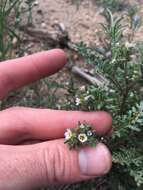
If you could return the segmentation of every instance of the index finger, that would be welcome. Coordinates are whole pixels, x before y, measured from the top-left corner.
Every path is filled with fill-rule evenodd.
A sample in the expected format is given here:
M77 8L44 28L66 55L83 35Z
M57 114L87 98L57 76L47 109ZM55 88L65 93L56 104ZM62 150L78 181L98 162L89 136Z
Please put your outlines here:
M71 111L64 111L44 109L40 109L26 108L19 107L15 108L12 108L5 110L0 113L0 132L1 130L0 137L0 143L3 144L17 144L23 141L24 140L49 140L63 138L64 131L68 128L73 128L77 126L78 122L84 123L85 122L91 124L95 129L98 134L106 134L110 132L112 128L112 117L108 113L101 111L93 112Z
M16 89L25 85L33 82L42 78L50 75L56 72L64 66L66 62L66 57L65 53L61 50L60 49L56 49L54 50L46 51L21 58L19 58L12 60L5 61L0 63L0 99L1 99L5 96L12 90Z

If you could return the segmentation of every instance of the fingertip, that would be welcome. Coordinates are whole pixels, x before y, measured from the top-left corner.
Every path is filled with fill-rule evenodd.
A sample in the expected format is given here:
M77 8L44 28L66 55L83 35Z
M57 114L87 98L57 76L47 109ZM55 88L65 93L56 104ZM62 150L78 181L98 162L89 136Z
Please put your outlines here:
M58 49L58 48L53 50L53 51L55 51L55 53L56 53L63 58L64 62L66 62L67 59L67 56L64 50L61 49ZM51 50L52 51L52 50Z
M79 162L80 170L82 174L82 175L91 176L100 176L104 175L109 172L110 168L111 170L112 162L112 157L110 152L107 147L104 144L100 143L99 142L95 148L87 147L83 149L79 152Z
M108 134L112 129L112 117L110 113L103 111L99 111L95 113L97 114L96 117L96 121L95 121L97 125L96 128L97 133L100 134Z
M61 69L63 68L63 67L66 63L67 59L66 54L63 50L59 49L53 49L51 50L45 51L31 55L30 57L29 55L29 59L31 59L32 65L32 66L34 65L38 71L39 75L39 79L40 78L44 77L49 76L55 73ZM34 75L34 72L31 74ZM37 75L36 76L37 78Z
M2 62L1 61L0 68L1 72L0 79L0 98L2 98L8 94L11 90L18 89L18 88L35 81L53 74L60 70L66 63L67 57L66 59L66 55L63 50L59 49L53 49L55 50L44 51L30 55L24 57L6 61Z
M51 56L51 58L56 59L57 59L57 64L58 64L60 68L64 66L66 64L67 60L67 56L65 52L63 51L65 50L59 49L54 49L49 51L48 50L48 54L52 55Z
M97 147L96 147L100 153L102 158L103 156L104 158L105 163L104 161L105 167L106 169L101 172L101 175L103 175L107 174L110 170L112 166L112 156L110 151L106 145L102 143L98 143ZM99 174L100 176L100 173Z

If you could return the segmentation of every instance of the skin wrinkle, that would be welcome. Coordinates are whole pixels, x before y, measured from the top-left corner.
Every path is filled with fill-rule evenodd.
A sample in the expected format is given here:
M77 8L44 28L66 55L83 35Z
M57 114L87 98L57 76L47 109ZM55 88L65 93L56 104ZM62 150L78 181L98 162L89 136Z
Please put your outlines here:
M44 179L46 185L48 180L49 183L51 183L51 178L53 170L53 167L52 170L49 169L51 169L51 165L53 165L52 162L53 160L50 161L50 165L49 167L47 163L49 163L49 157L50 153L48 147L45 147L42 151L42 156L44 167L43 167L45 170L45 181Z
M64 143L61 149L63 150L61 152L60 150L60 155L61 159L60 163L63 163L59 165L62 167L60 167L60 171L59 176L63 176L63 181L65 182L69 180L67 179L71 179L70 171L72 170L71 165L71 159L70 161L71 157L69 151L67 153L65 152Z
M58 145L55 150L54 148L55 152L53 156L54 157L53 161L54 167L53 166L54 170L53 181L54 182L57 184L59 184L60 178L60 171L61 171L63 167L63 162L64 164L65 160L62 162L61 163L62 158L61 160L62 157L60 153L61 150L62 152L62 149L59 149ZM65 175L64 174L63 172L63 179Z
M75 172L74 167L76 168L76 162L74 162L75 160L73 158L73 154L72 156L73 151L69 152L71 151L66 151L67 148L63 143L62 146L59 146L58 151L59 158L57 157L56 156L56 161L57 161L55 166L55 170L57 168L59 168L57 176L58 181L57 182L61 184L62 182L67 183L69 181L71 181ZM61 181L60 176L62 176L62 180Z
M66 175L65 176L66 167L64 166L65 160L64 161L63 156L65 156L65 155L61 147L57 146L59 145L55 146L53 145L50 150L49 155L49 160L52 160L52 163L50 167L51 167L52 171L52 175L50 177L50 182L52 183L59 184L60 182L60 178L62 173L62 178L64 179ZM54 150L54 153L51 151ZM52 159L51 157L52 155Z
M27 140L31 138L30 130L26 128L28 127L25 126L29 126L29 123L23 119L23 115L21 115L21 112L19 108L18 107L14 107L12 108L8 108L7 110L3 110L1 113L0 118L6 118L4 117L12 118L10 123L5 120L1 119L0 128L5 130L5 133L10 134L11 138L12 139L16 139L15 145L16 144L17 144L21 142L22 141L23 141ZM25 125L21 125L22 122ZM11 124L11 127L9 127L9 124ZM15 129L15 126L19 126L17 127ZM8 142L7 138L6 141ZM4 122L5 121L7 122Z
M78 161L74 162L74 161L73 157L69 155L69 159L70 159L69 163L71 163L69 165L70 169L68 170L69 174L68 173L69 179L72 179L73 177L72 172L73 174L72 170L73 172L73 168L72 167L76 164L73 164L77 162ZM70 155L70 152L69 153ZM68 164L67 163L67 165L68 165ZM65 165L65 167L66 167L66 166Z
M74 166L71 163L69 152L67 156L64 151L64 147L58 146L60 145L54 146L56 145L51 145L50 148L44 147L42 155L43 159L46 176L47 179L45 180L47 181L52 184L52 183L56 184L60 184L67 181L67 179L71 179L71 171L73 169L69 167ZM62 177L62 182L61 179L61 175ZM49 164L51 165L47 165L47 163ZM54 154L53 152L54 149ZM68 166L69 168L67 168Z
M14 112L10 112L15 115L13 116L17 119L15 120L18 120L20 124L23 124L19 126L20 132L21 134L19 135L23 136L22 140L26 140L27 138L27 140L32 139L32 131L29 129L34 128L34 125L31 125L33 124L26 119L25 118L24 116L23 118L23 113L22 115L20 109L22 108L18 108L14 110L16 111Z
M59 156L58 161L60 163L62 163L63 162L63 164L63 168L61 164L59 164L59 168L58 172L59 174L57 175L61 176L64 176L64 170L66 169L64 169L66 165L65 166L65 161L64 163L63 160L62 159L62 155L63 151L60 151L58 147L59 154L58 152Z
M14 85L14 79L11 77L9 73L5 71L3 73L0 67L0 72L1 70L0 75L0 80L1 78L0 83L0 99L2 99L5 95L6 97L8 93L13 89Z

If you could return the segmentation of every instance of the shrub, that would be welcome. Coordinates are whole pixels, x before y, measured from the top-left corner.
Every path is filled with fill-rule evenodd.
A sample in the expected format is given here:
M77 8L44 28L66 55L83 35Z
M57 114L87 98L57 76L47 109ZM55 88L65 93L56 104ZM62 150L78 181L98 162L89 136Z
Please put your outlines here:
M105 79L102 85L88 85L84 88L76 88L74 83L72 82L69 89L68 108L73 109L80 109L88 111L97 110L105 110L111 113L113 117L113 127L114 131L112 137L107 138L105 143L108 145L113 155L113 166L111 172L106 177L109 188L118 190L122 189L129 190L133 189L134 190L140 189L143 182L143 139L142 141L143 133L143 87L142 89L143 81L143 44L136 41L134 41L134 35L138 25L134 23L136 27L132 27L134 22L142 22L138 16L138 20L133 21L135 15L129 16L131 22L130 29L134 31L128 39L123 36L123 30L126 30L122 23L123 19L119 18L113 16L110 10L106 10L105 16L108 24L101 24L104 31L104 43L102 47L94 48L87 47L84 43L78 44L75 49L83 56L87 63L93 65L95 77L97 73Z

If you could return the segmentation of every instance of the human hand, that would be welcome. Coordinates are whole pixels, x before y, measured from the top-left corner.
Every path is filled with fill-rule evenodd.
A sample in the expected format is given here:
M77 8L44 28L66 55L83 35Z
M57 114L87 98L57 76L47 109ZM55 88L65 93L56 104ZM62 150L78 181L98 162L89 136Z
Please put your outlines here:
M111 156L106 146L100 143L94 148L87 147L83 148L79 151L67 149L69 148L64 143L64 133L66 129L75 127L79 121L81 122L85 121L94 126L98 134L104 134L111 131L112 120L110 115L105 112L93 112L63 111L44 109L36 109L20 107L14 107L1 111L0 112L0 190L30 190L35 188L44 187L50 184L56 184L71 183L89 179L98 176L106 174L111 167ZM56 72L64 66L66 62L66 57L63 51L57 49L46 52L44 52L13 60L6 61L0 63L0 99L4 98L9 92L41 78L52 74ZM30 142L30 140L45 141L45 142L27 145L20 145L24 141Z

